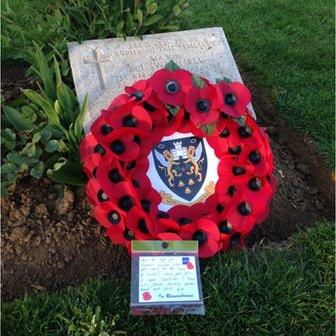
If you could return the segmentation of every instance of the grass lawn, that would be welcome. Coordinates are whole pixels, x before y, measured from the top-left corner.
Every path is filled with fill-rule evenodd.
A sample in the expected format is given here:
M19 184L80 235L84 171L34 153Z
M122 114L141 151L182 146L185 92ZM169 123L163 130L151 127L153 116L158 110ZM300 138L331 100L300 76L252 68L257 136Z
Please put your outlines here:
M321 223L320 225L294 236L289 244L269 247L264 246L241 252L218 255L211 260L204 262L205 268L202 275L206 309L206 317L194 316L137 317L129 316L129 284L121 285L114 280L89 283L77 289L69 289L59 293L38 295L33 297L2 304L2 330L5 335L87 335L98 335L102 336L113 335L113 331L120 330L130 335L167 335L171 336L194 335L278 335L321 335L325 336L334 335L334 257L333 226L329 223Z
M223 27L234 54L241 69L254 79L257 86L265 90L291 126L303 134L308 135L318 143L318 148L327 160L329 167L333 167L335 146L334 135L334 43L334 2L330 0L323 1L309 0L224 0L191 0L192 9L195 14L191 19L186 21L183 28L188 29L213 26Z

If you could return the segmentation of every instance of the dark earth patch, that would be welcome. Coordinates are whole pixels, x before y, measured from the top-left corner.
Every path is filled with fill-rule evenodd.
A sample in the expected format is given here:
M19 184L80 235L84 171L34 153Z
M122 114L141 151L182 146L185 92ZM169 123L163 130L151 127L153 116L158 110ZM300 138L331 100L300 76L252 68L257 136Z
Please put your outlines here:
M10 192L10 196L2 201L2 226L1 230L2 244L2 299L9 300L30 293L47 290L57 290L70 285L77 285L91 278L115 276L122 281L129 281L130 260L124 249L113 245L108 241L91 216L90 206L86 202L83 189L66 188L64 199L59 203L56 198L60 188L47 180L38 181L28 178L20 181ZM259 107L257 116L260 123L269 126L272 148L275 156L276 174L278 189L271 206L271 211L267 221L255 229L247 244L252 245L262 240L278 242L285 240L293 233L301 229L312 225L318 220L334 218L334 190L330 172L324 168L323 161L316 153L313 143L307 138L302 138L291 130L276 112L263 93L256 90L247 80L247 85L252 89L255 105ZM12 83L14 88L18 87L17 83Z
M22 95L22 89L37 89L37 84L36 80L31 78L25 77L25 73L28 66L22 65L20 66L14 66L2 67L1 72L1 85L2 93L6 102L12 101L18 98Z

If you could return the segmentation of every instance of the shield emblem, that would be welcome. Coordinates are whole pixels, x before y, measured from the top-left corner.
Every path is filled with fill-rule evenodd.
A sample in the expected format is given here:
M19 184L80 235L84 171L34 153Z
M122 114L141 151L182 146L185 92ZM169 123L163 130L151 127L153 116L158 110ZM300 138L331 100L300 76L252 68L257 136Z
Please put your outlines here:
M178 138L163 141L154 147L152 152L154 161L155 168L159 176L166 186L174 193L187 201L191 201L200 190L204 182L207 172L208 165L206 152L203 139L193 136L188 137Z

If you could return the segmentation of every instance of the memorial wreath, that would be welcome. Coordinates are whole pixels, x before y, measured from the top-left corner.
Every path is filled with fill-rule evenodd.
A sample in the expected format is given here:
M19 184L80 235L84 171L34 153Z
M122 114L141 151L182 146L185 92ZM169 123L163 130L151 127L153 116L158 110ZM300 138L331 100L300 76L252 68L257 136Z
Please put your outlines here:
M80 151L84 169L88 177L86 191L96 219L106 229L106 233L113 243L125 245L129 251L131 240L198 240L200 257L210 257L218 251L241 246L254 226L264 221L268 214L270 201L275 191L276 185L273 175L273 156L265 129L258 126L248 108L251 98L249 90L240 82L232 82L226 78L217 80L215 84L186 70L180 69L172 60L164 68L157 71L148 79L140 80L126 89L124 93L117 96L92 124L90 131L82 141ZM147 173L150 165L149 155L152 155L158 176L167 188L183 198L186 202L171 202L166 211L162 211L162 203L167 202L164 192L153 188L153 181ZM209 190L194 201L190 201L199 192L204 180L206 167L216 164L218 179ZM181 134L192 134L189 138L176 139L165 143L165 139L177 132ZM204 143L211 147L217 160L206 160Z

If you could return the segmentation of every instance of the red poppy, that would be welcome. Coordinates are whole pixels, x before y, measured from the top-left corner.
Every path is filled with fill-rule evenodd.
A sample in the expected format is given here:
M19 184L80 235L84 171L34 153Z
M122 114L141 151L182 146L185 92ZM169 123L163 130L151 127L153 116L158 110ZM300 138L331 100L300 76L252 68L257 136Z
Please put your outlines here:
M110 113L114 111L118 108L126 103L130 100L130 96L127 94L121 94L114 98L108 108L108 110Z
M138 161L133 161L128 164L127 163L126 169L128 169L127 166L135 166L134 169L129 169L129 179L136 190L144 190L146 191L152 188L151 183L146 173L147 173L148 167L142 170L141 168L141 164L142 160ZM146 157L145 159L148 161Z
M178 205L171 208L168 212L169 218L177 222L181 226L194 222L203 217L203 216L208 214L206 206L202 203L197 203L191 206L183 205Z
M151 188L147 190L141 189L139 189L137 195L142 208L144 211L152 216L152 218L156 218L156 216L158 212L158 206L161 202L162 198L159 192L152 188Z
M198 125L199 124L207 124L212 123L218 120L220 103L218 90L217 87L211 84L207 84L204 88L198 88L194 87L190 89L186 96L185 101L185 106L186 110L190 113L190 117L191 121Z
M124 228L111 226L107 229L106 234L111 240L114 244L119 245L124 245L130 253L130 251L131 241L137 239L137 238L134 232L130 229L125 226Z
M150 292L145 292L141 295L143 295L143 300L147 301L150 300L151 300L152 296L151 296Z
M109 197L107 194L102 188L98 181L95 179L90 179L87 184L86 187L86 194L90 203L95 206L107 201L111 199Z
M184 109L181 107L174 116L170 114L170 118L168 118L168 122L166 126L163 130L163 134L164 136L168 136L173 134L179 129L181 124L183 120L184 114Z
M91 178L95 178L98 167L100 164L101 159L101 155L97 153L95 153L84 159L83 164L83 169L89 179Z
M115 230L118 226L122 232L124 230L126 221L125 213L122 211L117 207L116 207L114 203L109 201L104 203L100 204L94 208L93 212L96 219L102 226L108 229L108 228L113 227Z
M117 202L115 203L119 205L117 206L126 212L127 212L137 205L137 194L134 188L130 182L125 181L121 181L121 182L114 185L113 190L113 195L111 195L111 198Z
M222 94L222 100L223 104L221 108L223 112L230 116L237 118L245 114L246 112L247 106L251 101L251 95L249 91L242 83L238 82L230 82L222 81L217 84Z
M215 193L207 198L204 204L207 209L208 212L213 220L217 222L219 217L223 212L231 200L229 196L225 195L226 194L221 195L220 200L217 193Z
M227 234L220 233L219 248L219 250L224 251L228 250L228 249L230 246L230 236L231 235Z
M105 142L107 137L114 129L115 128L111 126L111 118L107 114L103 114L92 123L90 130L92 134L99 143L101 143ZM105 110L102 110L102 113L104 113Z
M185 111L186 110L181 109L183 112L183 118L180 118L178 122L178 124L175 124L176 130L181 133L191 133L201 138L207 136L203 131L203 130L198 127L190 120L190 113Z
M147 157L152 150L154 146L160 142L162 138L162 133L163 133L162 129L158 127L154 127L154 128L150 134L151 135L147 134L138 135L139 145L140 143L140 149L139 158Z
M133 86L129 86L125 87L125 92L129 94L132 100L139 101L137 102L142 102L147 100L151 94L152 89L147 80L141 80L131 85Z
M81 142L79 148L80 156L82 161L83 161L90 155L94 154L94 149L95 147L98 143L94 136L92 134L88 134Z
M159 99L164 103L176 106L183 104L185 96L188 91L192 85L192 77L190 72L181 69L172 71L165 69L160 69L153 74L149 81L152 88L157 94Z
M140 130L134 130L134 133L130 133L126 128L122 128L112 132L107 136L106 135L105 143L108 147L108 151L114 155L118 160L129 162L135 160L139 156L140 150L139 141L139 136L145 134Z
M152 121L148 113L144 108L133 101L130 101L125 104L119 107L114 113L104 112L103 116L109 119L110 126L114 129L118 129L122 128L127 130L129 132L135 132L135 130L141 130L147 133L151 131L152 125Z
M152 219L152 217L150 216L139 207L137 206L133 208L127 213L127 227L134 231L138 238L139 240L141 236L141 239L145 240L154 239L153 232L154 234L154 225Z
M180 236L181 234L182 239L189 240L197 240L199 247L199 257L210 257L214 255L219 249L219 243L220 237L218 228L214 221L210 219L206 218L202 218L193 223L187 224L181 227Z
M121 182L127 181L127 176L124 171L119 161L111 153L107 153L103 160L100 163L100 164L96 170L96 179L107 194L112 196L114 193L114 187Z
M224 211L219 220L226 220L231 223L233 232L238 231L243 234L248 234L251 230L256 222L260 221L264 213L268 211L267 207L268 203L272 196L272 188L266 179L262 179L256 176L246 176L239 181L235 180L233 185L236 187L236 191L233 196L232 200Z
M150 116L152 120L152 124L155 125L159 125L164 127L167 123L167 119L169 113L166 107L158 98L156 94L152 92L150 96L147 100L143 102L142 107L147 111Z
M182 240L182 239L178 234L169 232L161 232L163 233L159 233L155 236L160 240L167 241L175 241Z
M157 215L157 218L155 222L155 233L157 234L165 232L170 232L172 233L179 234L180 228L179 224L175 221L172 219L170 219L168 214L164 212L165 216L166 217L159 217L163 214L159 211Z
M190 270L194 269L194 265L190 262L186 265L188 267L186 268Z

